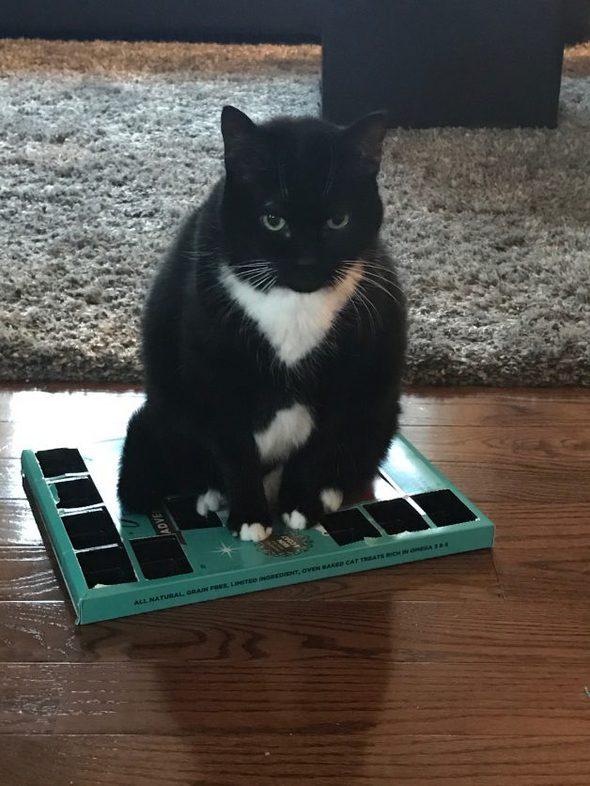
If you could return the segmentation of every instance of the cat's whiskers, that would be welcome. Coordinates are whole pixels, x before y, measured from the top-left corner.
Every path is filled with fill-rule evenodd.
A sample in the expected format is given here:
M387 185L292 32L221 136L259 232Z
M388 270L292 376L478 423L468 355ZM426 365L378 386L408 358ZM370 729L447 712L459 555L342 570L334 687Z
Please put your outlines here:
M263 290L262 290L265 294L269 292L275 285L278 279L278 275L277 277L275 273L274 275L270 275L268 282L263 288Z
M371 329L374 335L377 333L377 326L383 326L381 316L375 304L372 300L369 292L367 288L367 283L380 288L382 286L371 280L372 277L368 276L366 266L362 260L345 260L343 271L347 272L351 269L358 269L359 261L361 265L361 275L354 290L351 300L356 299L365 310L369 319ZM386 293L397 303L396 299L391 292Z
M359 260L367 270L367 265L369 265L368 271L382 271L388 275L387 280L390 286L398 291L398 292L403 293L402 289L396 281L392 280L388 277L395 276L395 273L392 267L387 266L379 262L380 257L370 252L365 252L366 260L364 259Z
M242 279L248 282L251 282L259 278L265 277L268 273L268 269L259 269L249 272L242 277Z
M381 291L386 295L393 300L396 305L401 306L400 302L390 290L382 283L377 279L374 278L370 276L366 276L365 281L372 286Z
M246 282L255 288L266 292L265 287L268 283L273 278L272 273L267 268L266 270L258 272L249 277L245 278Z
M253 259L251 260L245 260L241 262L236 263L232 266L234 270L247 269L259 267L268 267L269 263L267 259Z
M370 325L373 335L377 335L377 325L375 321L374 316L376 317L378 323L381 323L381 317L375 305L365 291L361 282L356 290L353 297L356 297L364 308L369 319Z
M244 269L236 271L235 274L243 280L247 281L251 278L260 275L265 275L268 271L268 266L260 266L260 267Z
M392 273L384 268L382 269L390 275L385 275L375 270L375 267L371 265L369 268L365 267L365 271L367 275L385 283L389 287L393 290L396 290L401 293L403 292L402 288L391 278Z
M354 310L356 322L359 334L362 326L362 321L361 316L359 310L355 301L354 292L349 301L350 305ZM345 273L342 271L337 271L335 280L337 284L343 284L346 279Z
M372 269L371 267L364 267L363 272L366 277L370 277L389 285L394 289L396 288L392 279L381 273Z
M268 260L251 260L232 266L237 273L245 282L264 293L268 292L276 281L276 277Z
M186 258L197 262L213 260L220 264L226 261L226 255L220 251L212 252L207 252L200 250L193 251L185 250L183 253ZM269 263L268 259L260 258L245 259L232 265L233 269L237 271L252 271L265 269L269 267Z
M376 272L371 267L367 267L367 263L361 260L355 260L356 265L360 261L362 270L362 278L372 285L386 294L399 306L400 302L393 293L390 288L394 288L401 292L401 288L387 277ZM346 267L349 267L353 262L353 260L345 260Z
M349 302L354 309L356 314L359 331L363 322L357 304L363 307L367 314L370 330L376 336L377 330L373 314L380 320L380 316L375 306L367 296L362 285L363 277L361 268L361 275L357 281L355 288L349 300ZM358 266L359 260L345 260L346 264L337 273L336 278L339 283L345 280L347 275L350 270L354 270L358 271Z

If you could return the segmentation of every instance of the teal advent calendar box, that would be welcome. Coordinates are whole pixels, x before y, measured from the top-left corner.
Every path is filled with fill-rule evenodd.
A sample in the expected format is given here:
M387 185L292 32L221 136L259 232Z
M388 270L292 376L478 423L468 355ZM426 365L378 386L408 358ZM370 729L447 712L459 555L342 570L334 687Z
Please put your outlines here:
M198 515L195 497L169 497L149 515L137 515L121 510L116 494L117 471L123 440L104 441L85 449L24 450L21 461L24 487L41 530L54 553L76 613L76 621L82 624L206 600L489 547L493 544L493 523L403 437L396 437L368 498L326 517L321 526L297 533L278 525L270 538L257 544L235 540L224 525L224 514Z

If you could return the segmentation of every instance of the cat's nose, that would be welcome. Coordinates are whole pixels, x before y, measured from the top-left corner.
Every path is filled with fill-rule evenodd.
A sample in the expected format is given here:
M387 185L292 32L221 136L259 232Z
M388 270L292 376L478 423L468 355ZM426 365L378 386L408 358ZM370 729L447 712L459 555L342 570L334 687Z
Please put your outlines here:
M309 267L316 264L316 259L311 256L303 256L297 259L297 265L304 267Z

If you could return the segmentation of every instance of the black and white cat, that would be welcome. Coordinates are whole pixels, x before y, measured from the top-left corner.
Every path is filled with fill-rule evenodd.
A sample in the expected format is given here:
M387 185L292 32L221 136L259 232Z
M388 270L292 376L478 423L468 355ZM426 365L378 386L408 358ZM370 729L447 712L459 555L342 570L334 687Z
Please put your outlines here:
M397 428L401 373L406 340L404 301L392 263L378 238L383 212L376 181L386 126L383 114L370 115L343 129L312 118L278 119L258 125L234 107L224 107L222 118L226 173L203 204L189 216L155 280L147 302L142 330L147 402L129 421L119 477L119 497L129 511L148 512L171 493L195 493L201 515L227 505L230 529L244 540L261 541L271 533L273 512L294 530L318 523L324 515L367 488Z

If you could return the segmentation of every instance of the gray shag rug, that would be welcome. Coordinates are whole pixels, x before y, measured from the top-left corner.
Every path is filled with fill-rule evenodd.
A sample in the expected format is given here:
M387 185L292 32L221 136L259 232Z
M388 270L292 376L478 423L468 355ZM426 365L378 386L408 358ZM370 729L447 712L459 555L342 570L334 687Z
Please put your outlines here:
M132 382L141 381L138 342L139 321L146 289L159 260L187 210L199 202L221 172L220 108L230 102L260 120L275 114L318 114L320 50L317 46L230 46L160 43L93 43L0 40L0 379L21 381ZM391 131L387 138L381 182L386 211L384 234L399 266L411 308L411 340L407 378L409 383L512 385L590 384L590 45L567 50L559 130L465 130Z

